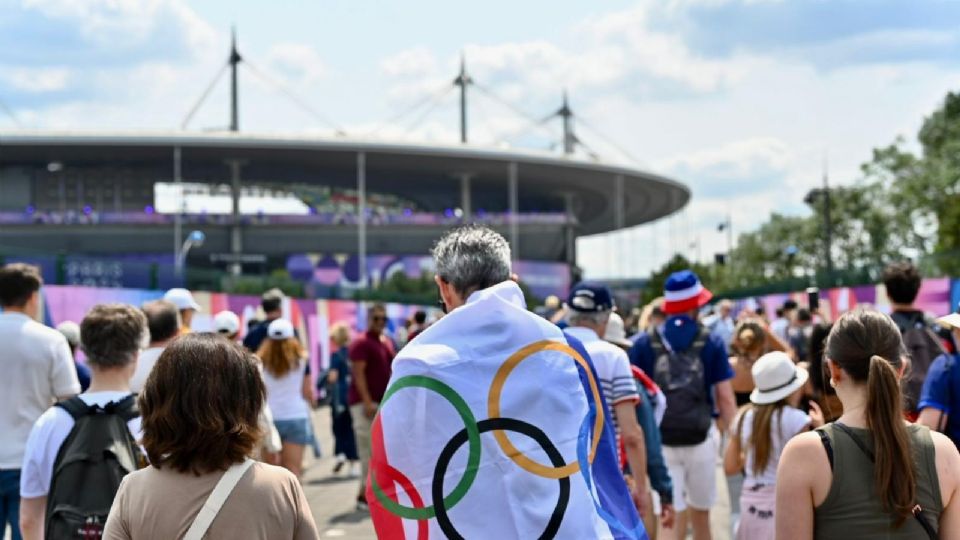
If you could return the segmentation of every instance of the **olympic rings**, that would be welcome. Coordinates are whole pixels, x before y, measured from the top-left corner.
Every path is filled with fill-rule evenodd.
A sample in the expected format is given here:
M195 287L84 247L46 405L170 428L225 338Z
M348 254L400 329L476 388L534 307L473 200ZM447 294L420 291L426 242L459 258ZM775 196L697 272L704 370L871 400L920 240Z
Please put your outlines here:
M488 415L490 419L500 418L500 398L506 380L517 365L535 353L551 350L563 353L573 358L585 370L596 406L596 416L593 428L593 435L588 462L592 464L603 433L604 415L600 394L589 364L576 350L565 344L548 340L543 340L528 345L511 355L497 371L490 388L488 399ZM545 478L558 479L569 477L581 470L580 464L577 460L558 466L548 467L533 460L518 450L507 437L503 430L497 429L493 431L495 439L503 452L520 467L531 473Z
M497 418L480 421L477 425L480 433L491 431L498 433L506 430L521 433L535 440L545 452L555 467L561 467L564 463L563 456L543 431L531 424L512 418ZM449 463L456 452L468 438L469 430L463 429L450 439L439 455L434 473L432 485L432 496L434 501L443 501L443 482ZM569 477L559 478L560 486L558 500L545 529L539 539L551 539L555 537L560 527L569 502L571 486ZM450 520L444 502L435 503L435 513L438 525L448 539L463 539Z
M449 401L463 420L468 440L468 458L463 477L446 498L440 497L445 508L453 508L464 497L475 479L478 472L481 456L480 432L474 416L468 405L457 392L441 381L423 376L407 376L397 380L389 387L381 402L381 407L399 390L409 387L419 387L435 391ZM422 508L409 507L402 505L385 494L371 470L370 479L371 487L378 500L386 510L402 518L418 520L429 519L435 516L435 510L433 505Z

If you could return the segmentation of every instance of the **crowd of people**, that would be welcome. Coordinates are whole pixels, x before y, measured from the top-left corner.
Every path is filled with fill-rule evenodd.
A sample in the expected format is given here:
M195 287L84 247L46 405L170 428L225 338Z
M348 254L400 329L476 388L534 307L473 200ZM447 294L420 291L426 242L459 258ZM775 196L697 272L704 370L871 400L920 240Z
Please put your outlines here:
M717 512L718 484L727 484L731 527L737 539L882 538L960 538L960 414L960 368L956 368L960 312L938 318L914 308L921 277L910 262L893 262L883 275L892 313L861 306L832 320L812 301L803 307L789 300L773 316L718 301L692 271L675 272L666 281L662 297L622 318L609 287L590 281L574 284L568 296L530 312L512 271L510 247L501 235L480 225L451 229L435 245L436 281L443 313L431 322L425 309L391 330L385 305L369 305L361 333L342 321L330 329L330 364L314 376L303 341L284 313L284 293L270 290L261 297L262 318L244 330L236 313L215 313L212 333L192 333L190 323L200 307L187 289L175 289L141 306L102 304L52 330L38 322L42 279L36 267L16 263L0 267L0 389L0 523L14 538L317 538L319 533L300 483L306 449L320 454L312 415L320 403L330 407L336 473L359 478L355 509L370 513L380 538L428 537L712 538L711 512Z

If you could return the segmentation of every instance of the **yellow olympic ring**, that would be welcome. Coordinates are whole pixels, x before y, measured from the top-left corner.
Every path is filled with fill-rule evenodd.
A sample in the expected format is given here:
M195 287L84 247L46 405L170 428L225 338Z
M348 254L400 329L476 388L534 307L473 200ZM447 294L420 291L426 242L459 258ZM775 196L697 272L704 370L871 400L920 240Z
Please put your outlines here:
M518 364L535 353L551 350L561 352L573 358L586 372L596 407L596 417L593 428L593 436L588 462L593 463L604 425L604 409L596 381L593 376L590 366L577 351L565 344L547 340L543 340L526 346L510 356L495 374L488 397L488 418L493 419L500 418L500 397L507 378ZM503 430L493 430L494 436L502 451L519 466L528 472L548 479L562 479L573 475L580 471L579 463L575 460L561 467L546 466L531 459L518 450L511 442Z

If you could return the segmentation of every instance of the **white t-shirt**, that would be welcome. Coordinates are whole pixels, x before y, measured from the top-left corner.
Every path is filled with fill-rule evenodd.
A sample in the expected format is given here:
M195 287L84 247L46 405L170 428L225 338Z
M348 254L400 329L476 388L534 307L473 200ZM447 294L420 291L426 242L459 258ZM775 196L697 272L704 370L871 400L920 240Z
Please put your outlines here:
M77 378L75 365L66 339L57 331L43 325L20 313L0 312L0 371L3 375L0 384L0 469L18 469L23 461L25 445L32 426L44 411L52 405L58 397L68 397L78 394L81 389Z
M59 407L51 407L38 419L30 432L22 465L20 484L20 497L33 498L46 496L49 492L55 461L61 447L75 424L69 413ZM79 396L88 405L105 405L110 402L122 400L131 393L118 391L104 391L102 392L86 393ZM128 428L136 440L141 439L141 418L137 417L128 422Z
M618 346L601 339L592 329L581 327L568 327L565 331L582 342L584 347L592 360L608 406L608 414L614 425L618 429L616 417L613 411L614 406L624 401L639 402L640 398L630 367L629 359L625 351Z
M136 369L134 374L130 381L130 388L133 393L141 393L148 377L162 352L164 351L165 347L151 347L142 351L138 357Z
M276 377L264 368L262 372L267 396L267 402L273 415L274 420L283 420L302 419L308 417L309 406L302 394L306 365L306 359L301 359L298 369L294 369L288 372L281 377Z
M741 446L746 456L745 478L744 485L749 486L758 484L769 485L775 485L777 466L784 447L788 441L810 423L810 417L803 412L793 407L785 406L779 412L774 414L771 424L772 451L765 469L762 474L758 476L754 474L754 453L749 445L753 423L753 409L749 409L737 416L733 425L740 426L741 416L745 415L743 419L741 437Z

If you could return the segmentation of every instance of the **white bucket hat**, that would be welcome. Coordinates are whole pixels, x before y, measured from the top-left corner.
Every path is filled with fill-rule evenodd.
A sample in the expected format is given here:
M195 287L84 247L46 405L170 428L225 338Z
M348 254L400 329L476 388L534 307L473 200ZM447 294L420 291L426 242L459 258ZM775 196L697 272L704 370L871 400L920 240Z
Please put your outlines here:
M960 328L960 312L955 312L947 315L936 320L940 325L953 328ZM960 311L960 306L958 306L958 311Z
M626 347L630 347L634 344L627 339L624 326L624 322L622 318L619 314L612 312L609 316L603 339L609 342Z
M750 395L751 402L759 405L775 403L789 396L804 385L808 379L809 375L806 369L797 366L786 353L779 351L773 351L761 356L753 366L751 371L756 387Z

